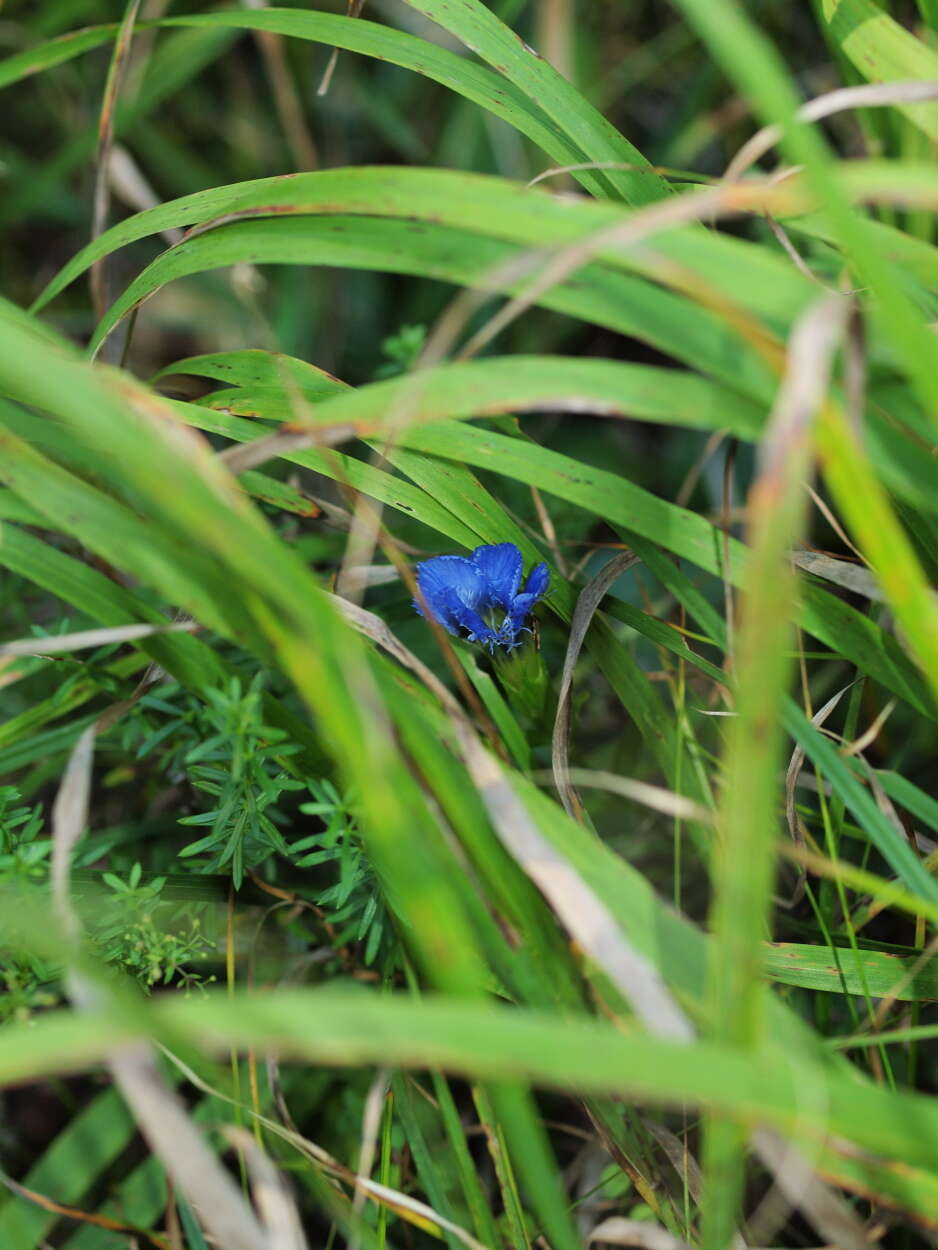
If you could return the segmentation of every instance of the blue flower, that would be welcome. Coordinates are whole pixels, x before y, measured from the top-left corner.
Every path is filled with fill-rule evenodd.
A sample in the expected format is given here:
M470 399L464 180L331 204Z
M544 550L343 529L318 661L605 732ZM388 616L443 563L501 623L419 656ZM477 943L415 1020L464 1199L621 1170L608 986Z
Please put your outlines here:
M549 569L543 561L532 569L522 590L523 558L516 544L507 542L477 547L470 557L446 555L433 558L416 565L417 582L430 615L450 633L481 644L492 652L497 646L509 651L521 645L526 618L549 587ZM420 615L425 615L422 605L415 601L414 606Z

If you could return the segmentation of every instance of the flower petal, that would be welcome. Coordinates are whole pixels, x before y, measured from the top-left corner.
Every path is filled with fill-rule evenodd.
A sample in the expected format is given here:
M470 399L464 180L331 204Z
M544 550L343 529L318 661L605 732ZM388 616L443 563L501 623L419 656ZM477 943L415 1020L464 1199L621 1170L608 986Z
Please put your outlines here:
M465 635L470 642L479 642L491 647L497 639L495 633L470 606L460 599L456 591L450 587L442 591L437 603L447 615L448 620L459 628L450 628L450 632L458 634L460 628L465 631Z
M484 578L473 562L465 557L453 555L442 555L420 563L416 567L418 585L432 608L435 596L448 589L453 591L460 601L473 608L477 607L486 597L486 587Z
M485 579L489 602L507 610L518 591L521 579L523 564L521 552L513 542L479 546L472 552L472 561Z
M418 613L429 615L454 636L462 636L493 651L497 646L510 651L521 644L523 634L530 632L523 622L547 589L550 577L547 565L542 562L535 566L529 575L523 592L519 593L523 568L523 557L514 542L483 545L475 549L470 558L452 555L434 557L416 565L417 582L426 607L416 600L413 605ZM506 612L502 624L496 628L486 620L496 606Z
M444 586L435 590L432 599L427 601L431 616L452 635L465 637L468 641L481 643L491 650L499 640L499 636L476 612L463 601L452 587ZM424 615L418 602L414 600L413 606L420 615Z
M547 589L550 577L548 566L542 562L533 568L527 579L524 591L516 595L508 607L508 615L503 629L512 639L512 645L517 645L516 636L521 630L527 617Z
M461 556L444 555L419 563L416 567L417 582L431 615L451 633L457 633L461 622L460 611L463 607L473 609L484 599L486 588L484 578L470 559ZM414 605L419 614L424 614L418 601Z
M548 587L550 579L550 572L546 563L542 562L534 567L529 574L524 589L525 594L533 596L535 602L544 595Z
M516 596L509 609L506 618L506 625L510 624L511 632L517 632L524 624L526 618L532 610L538 600L525 592Z

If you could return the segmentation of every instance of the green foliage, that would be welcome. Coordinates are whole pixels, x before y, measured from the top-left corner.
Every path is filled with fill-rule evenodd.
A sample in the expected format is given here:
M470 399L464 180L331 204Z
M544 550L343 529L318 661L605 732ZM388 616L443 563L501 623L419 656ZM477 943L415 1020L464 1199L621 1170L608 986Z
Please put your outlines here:
M329 865L337 875L336 883L315 894L316 904L326 912L335 930L333 940L338 946L353 942L362 942L362 960L367 967L373 965L380 949L394 944L389 928L387 910L373 869L364 848L353 814L354 802L342 798L329 779L320 781L310 780L308 784L315 801L300 804L300 813L317 817L327 825L324 830L293 843L290 848L290 856L296 867L302 869ZM389 976L395 964L394 952L386 950L382 965Z
M199 913L187 914L183 922L166 916L167 905L161 897L166 881L166 877L157 877L143 884L141 865L135 861L125 881L111 872L102 874L102 881L113 893L113 897L102 899L100 914L91 927L93 939L103 960L122 969L146 988L174 982L187 986L207 980L187 968L205 958L213 948L202 932Z
M286 772L281 762L301 749L299 744L287 742L285 731L263 724L261 698L262 673L257 675L243 693L239 678L234 678L226 689L207 691L204 712L186 724L195 743L185 751L179 762L196 789L211 796L215 804L209 811L182 818L179 823L190 826L211 826L210 833L183 848L180 854L186 857L200 856L197 862L204 872L215 872L229 865L235 889L239 889L245 873L264 861L273 852L288 854L287 846L277 827L277 801L283 793L304 788L303 783ZM168 736L179 743L178 725L171 725Z
M0 791L0 882L24 883L46 878L52 840L43 836L44 822L41 807L19 804L20 795L15 786L1 786Z
M46 881L48 873L48 862L52 848L51 839L44 835L44 820L41 806L21 804L19 791L13 786L1 786L0 791L0 887L20 887ZM57 983L61 968L45 960L0 942L0 979L3 987L0 996L0 1020L28 1021L36 1011L55 1004L58 1000Z
M398 332L384 340L381 346L382 353L389 359L375 371L375 380L388 378L406 373L415 366L425 343L426 337L426 327L422 325L404 325Z

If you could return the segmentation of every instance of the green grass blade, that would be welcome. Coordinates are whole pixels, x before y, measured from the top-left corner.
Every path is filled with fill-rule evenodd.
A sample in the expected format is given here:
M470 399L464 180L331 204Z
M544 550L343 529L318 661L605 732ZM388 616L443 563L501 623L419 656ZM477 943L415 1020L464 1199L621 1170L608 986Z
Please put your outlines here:
M68 61L77 56L111 41L116 37L117 25L111 24L71 32L9 56L0 62L0 89L44 70Z
M556 126L575 143L587 161L631 163L640 166L637 171L607 171L605 176L620 195L630 203L640 204L659 199L668 192L667 184L634 146L626 139L552 66L522 41L480 0L465 0L455 7L442 0L406 0L411 7L423 13L459 39L470 49L496 68L530 100L549 115Z
M833 41L840 47L863 77L872 82L901 82L913 80L935 81L938 77L938 54L928 45L902 26L882 7L869 0L823 0L819 7ZM901 103L894 107L933 140L938 141L938 103Z
M772 944L767 951L765 966L767 974L778 983L838 994L843 993L880 998L893 996L905 1002L938 1000L938 973L920 957L906 957L879 951L824 947L786 942Z
M405 221L343 217L292 219L237 223L180 245L147 268L112 308L109 318L119 315L169 281L240 262L248 255L258 264L309 264L407 274L500 291L516 291L520 283L488 276L516 257L516 246L476 234L428 223L417 234ZM772 374L764 362L745 349L738 336L715 313L640 278L593 264L580 272L576 281L551 289L538 301L542 306L632 336L706 372L757 399L771 394Z
M823 1073L801 1053L771 1048L751 1057L711 1042L673 1043L584 1018L560 1020L550 1015L451 999L380 998L362 991L293 990L256 995L209 993L188 999L166 996L154 1001L134 1024L104 1013L81 1017L62 1011L50 1012L28 1026L11 1025L0 1034L0 1080L65 1071L106 1053L108 1048L146 1028L175 1030L177 1036L201 1037L223 1050L230 1044L341 1066L386 1062L394 1066L433 1067L491 1080L513 1075L545 1085L589 1092L620 1092L653 1104L687 1101L726 1113L761 1118L805 1141L820 1141L833 1132L877 1153L929 1168L938 1134L938 1112L928 1096L883 1090L849 1072L830 1067ZM829 1095L823 1106L803 1103L797 1092L819 1079Z
M829 149L818 129L794 119L800 102L777 51L741 8L730 0L679 0L679 7L697 29L731 81L738 85L765 122L782 126L782 150L791 162L803 165L806 177L821 201L823 214L831 225L860 282L870 288L883 313L886 332L933 422L938 420L938 380L930 363L932 335L894 278L892 270L879 253L874 237L866 230L864 221L851 207L843 187L838 183ZM881 13L871 0L856 0L868 15ZM928 104L932 116L938 117L938 105Z

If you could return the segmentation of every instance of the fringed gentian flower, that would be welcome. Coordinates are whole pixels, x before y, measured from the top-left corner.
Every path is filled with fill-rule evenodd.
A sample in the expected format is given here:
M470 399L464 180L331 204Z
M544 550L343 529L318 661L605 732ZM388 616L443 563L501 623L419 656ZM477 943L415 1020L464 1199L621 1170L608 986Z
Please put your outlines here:
M548 588L550 571L542 561L532 569L522 590L523 559L520 550L511 542L476 547L470 557L447 555L432 558L416 565L417 582L431 616L450 633L481 644L492 653L497 647L509 652L521 645L523 633L528 632L524 621ZM426 613L416 600L414 606L422 616Z

